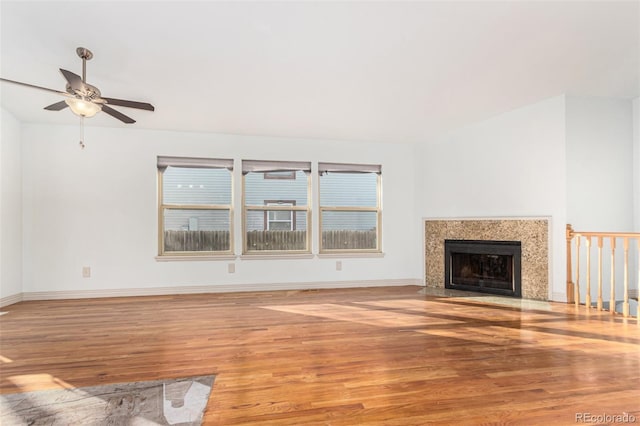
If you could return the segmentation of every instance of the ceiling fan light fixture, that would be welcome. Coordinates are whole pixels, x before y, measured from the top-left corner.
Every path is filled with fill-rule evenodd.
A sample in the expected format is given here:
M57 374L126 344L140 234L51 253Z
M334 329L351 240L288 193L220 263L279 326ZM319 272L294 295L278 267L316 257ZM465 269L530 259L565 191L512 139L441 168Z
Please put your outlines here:
M95 103L76 98L68 98L64 101L70 108L73 113L79 116L88 118L92 117L101 110L101 106Z

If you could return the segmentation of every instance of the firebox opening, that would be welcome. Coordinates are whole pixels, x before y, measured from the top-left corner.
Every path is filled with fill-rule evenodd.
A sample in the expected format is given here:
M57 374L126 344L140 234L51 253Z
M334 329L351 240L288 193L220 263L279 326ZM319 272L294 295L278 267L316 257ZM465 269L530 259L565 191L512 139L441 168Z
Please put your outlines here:
M445 240L445 288L521 297L521 243L517 241L453 240Z

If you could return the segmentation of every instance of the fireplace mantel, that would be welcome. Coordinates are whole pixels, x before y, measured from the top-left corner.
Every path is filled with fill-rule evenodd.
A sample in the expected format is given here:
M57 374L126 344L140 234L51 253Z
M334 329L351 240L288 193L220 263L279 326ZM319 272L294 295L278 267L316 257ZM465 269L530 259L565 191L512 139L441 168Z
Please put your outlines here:
M445 277L444 266L444 239L474 240L520 241L522 254L521 261L521 276L522 298L540 300L549 300L549 220L544 218L526 219L500 219L489 218L485 219L425 219L425 282L427 287L444 288Z

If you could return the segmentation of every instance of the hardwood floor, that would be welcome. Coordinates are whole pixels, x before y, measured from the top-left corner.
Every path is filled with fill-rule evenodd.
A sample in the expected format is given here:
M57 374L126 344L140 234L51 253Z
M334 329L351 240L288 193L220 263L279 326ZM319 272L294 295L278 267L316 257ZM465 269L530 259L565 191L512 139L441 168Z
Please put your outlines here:
M519 308L481 302L482 298L442 297L422 294L417 286L383 288L195 295L23 302L1 309L7 313L0 317L0 393L217 374L205 416L204 424L343 425L508 424L576 424L576 414L620 416L627 412L640 423L640 327L635 320L603 312L579 310L564 304L542 304L533 308Z

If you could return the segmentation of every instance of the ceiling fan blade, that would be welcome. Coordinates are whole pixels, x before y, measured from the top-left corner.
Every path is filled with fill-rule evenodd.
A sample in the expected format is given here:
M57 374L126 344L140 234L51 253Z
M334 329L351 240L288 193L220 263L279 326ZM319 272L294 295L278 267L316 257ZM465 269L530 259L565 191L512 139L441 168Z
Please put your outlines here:
M67 104L65 101L61 101L56 103L55 103L48 106L43 109L47 110L54 111L59 111L69 106Z
M65 96L73 96L65 92L64 92L39 86L21 82L16 81L3 78L0 78L0 81L2 81L14 84L33 88L50 92L58 94Z
M60 68L60 71L69 84L71 89L81 91L84 89L85 85L81 77L74 73Z
M148 103L118 99L103 97L100 98L108 102L108 104L126 107L139 109L151 111L155 110L154 106Z
M129 124L135 123L135 120L123 114L104 104L102 106L102 111L123 122Z

